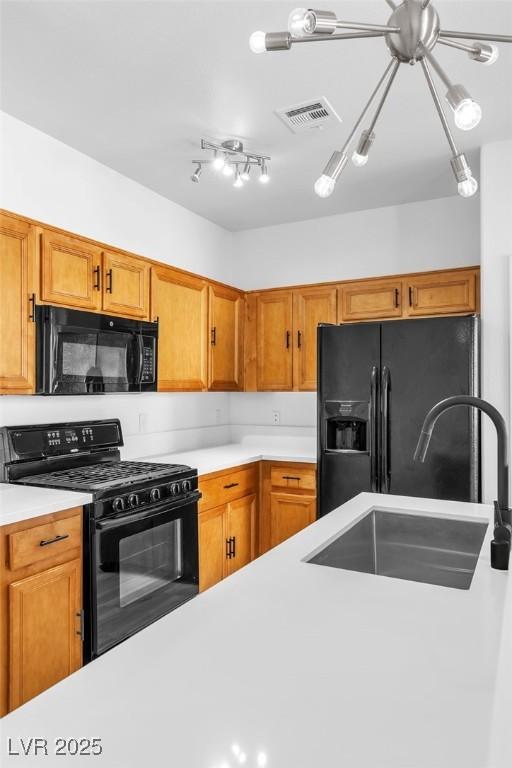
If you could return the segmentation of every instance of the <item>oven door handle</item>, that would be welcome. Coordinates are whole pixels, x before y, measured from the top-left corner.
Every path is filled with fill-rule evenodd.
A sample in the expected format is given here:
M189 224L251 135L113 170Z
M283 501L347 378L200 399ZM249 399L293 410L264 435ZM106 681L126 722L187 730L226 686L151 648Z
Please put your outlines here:
M96 528L102 531L115 529L125 525L145 520L154 517L160 517L188 505L196 503L201 497L201 493L198 490L189 494L182 499L173 503L165 502L149 510L138 512L132 512L102 520L96 522Z

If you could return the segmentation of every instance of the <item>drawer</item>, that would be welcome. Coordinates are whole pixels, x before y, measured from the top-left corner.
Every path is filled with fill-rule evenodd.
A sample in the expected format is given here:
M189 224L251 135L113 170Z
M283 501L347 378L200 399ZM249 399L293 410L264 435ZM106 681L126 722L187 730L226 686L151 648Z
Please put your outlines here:
M15 570L61 554L67 551L74 550L81 547L82 537L82 525L81 514L26 529L9 535L9 565L11 570Z
M256 465L252 467L227 473L219 476L205 479L199 478L199 489L202 493L202 497L199 503L199 511L203 511L209 509L225 504L249 494L257 492L258 480L258 473Z
M280 488L289 490L300 490L316 492L316 466L299 468L282 465L272 465L271 470L271 484L273 488Z

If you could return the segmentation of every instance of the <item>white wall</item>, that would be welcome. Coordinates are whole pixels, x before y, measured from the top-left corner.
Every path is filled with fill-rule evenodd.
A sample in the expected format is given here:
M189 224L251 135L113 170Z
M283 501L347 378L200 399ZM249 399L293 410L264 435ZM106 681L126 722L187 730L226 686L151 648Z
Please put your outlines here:
M510 425L509 326L510 299L509 294L509 267L512 256L512 228L511 224L512 198L510 183L512 176L512 140L485 145L481 152L481 190L480 194L481 212L482 326L482 395L500 410ZM496 438L494 428L488 419L484 417L483 428L483 468L484 496L487 501L492 501L496 496Z
M370 210L232 233L232 270L233 282L242 288L249 289L313 282L329 281L473 265L480 262L479 202L477 198L466 200L454 197Z
M55 139L0 111L0 207L145 256L210 277L227 280L228 265L225 256L230 233L209 221L174 203Z

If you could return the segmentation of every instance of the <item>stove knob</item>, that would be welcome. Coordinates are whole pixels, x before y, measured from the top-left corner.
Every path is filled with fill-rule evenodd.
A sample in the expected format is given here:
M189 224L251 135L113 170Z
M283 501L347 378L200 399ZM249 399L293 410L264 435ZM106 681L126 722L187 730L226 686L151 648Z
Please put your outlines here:
M190 480L185 480L184 482L183 480L182 486L183 492L190 492L192 489L192 484Z
M161 496L161 492L159 488L152 488L150 492L150 497L151 501L156 502L160 500Z
M138 506L139 502L139 498L137 494L130 494L128 498L128 503L131 508Z
M114 511L119 512L124 510L124 499L121 497L117 497L113 500L112 505Z
M179 495L180 491L180 487L179 483L172 483L170 487L170 491L172 496L174 496Z

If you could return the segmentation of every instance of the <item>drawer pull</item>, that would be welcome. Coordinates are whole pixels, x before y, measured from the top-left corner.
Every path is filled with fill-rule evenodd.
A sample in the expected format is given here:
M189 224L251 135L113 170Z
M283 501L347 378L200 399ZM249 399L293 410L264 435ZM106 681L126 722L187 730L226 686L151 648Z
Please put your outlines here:
M233 482L235 483L229 483L231 484L224 485L224 489L229 489L235 487L236 487L240 484L237 482Z
M289 480L300 481L301 479L301 478L297 476L290 476L286 475L281 478L285 480Z
M69 534L65 534L61 535L58 535L52 539L44 540L39 541L39 546L42 547L56 543L66 539L69 538Z

